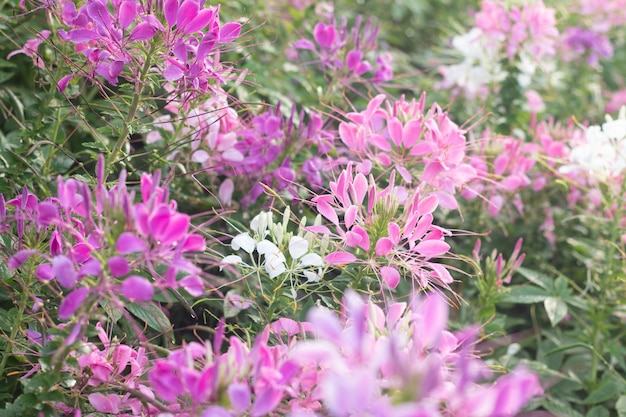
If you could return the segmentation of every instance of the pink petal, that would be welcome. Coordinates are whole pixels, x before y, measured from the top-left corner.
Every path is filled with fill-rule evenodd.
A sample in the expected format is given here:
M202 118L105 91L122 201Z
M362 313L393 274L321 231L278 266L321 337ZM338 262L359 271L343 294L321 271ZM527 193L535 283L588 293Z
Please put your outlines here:
M136 0L123 0L119 7L119 24L122 29L126 29L133 21L136 15L137 7Z
M344 215L344 222L347 228L351 228L354 223L356 216L358 212L358 207L354 205L351 205L346 211Z
M164 12L166 20L171 29L177 22L177 18L178 10L179 0L166 0L164 6Z
M449 272L445 266L440 264L434 263L428 263L429 266L440 280L444 283L449 284L453 282L454 280Z
M319 338L325 339L334 343L339 343L343 329L343 328L337 316L333 312L326 308L320 307L314 307L307 313L307 322L311 323L313 333Z
M90 291L89 289L84 287L80 287L72 292L65 296L59 307L58 314L59 319L69 319L84 301Z
M363 174L359 173L355 176L352 186L354 193L354 197L355 201L353 203L357 205L361 205L366 194L368 189L367 179Z
M45 201L38 204L38 216L37 223L43 226L47 226L53 223L58 217L58 207L56 204L49 202Z
M412 147L420 139L421 131L421 126L422 124L420 119L414 119L407 122L403 128L402 138L404 147L408 149Z
M331 47L335 40L336 36L336 32L334 26L325 24L322 22L318 22L314 28L314 38L317 43L321 46L325 48Z
M119 277L128 274L130 271L130 267L128 263L124 257L116 256L109 258L108 263L109 269L114 277Z
M335 225L339 225L339 220L336 212L335 211L328 203L322 201L317 203L317 209L322 216L323 216L329 220Z
M353 262L357 259L356 256L350 253L337 251L329 254L325 257L325 261L329 264L334 265L343 265L348 264Z
M358 244L359 247L366 251L370 250L370 241L369 236L366 230L360 226L354 226L351 231L357 234L362 238Z
M419 309L422 314L422 324L420 327L420 338L424 346L427 347L433 346L439 339L447 324L449 312L448 306L443 298L436 294L432 294L424 299Z
M215 13L214 9L204 9L198 13L196 17L191 20L184 28L184 34L191 34L200 31L215 19Z
M172 82L177 80L183 77L184 73L182 69L181 70L178 66L172 65L168 65L163 71L163 77L168 81Z
M8 268L12 270L16 269L25 263L29 258L33 254L37 252L32 249L22 249L17 252L9 258L8 264Z
M57 88L59 92L63 92L67 87L72 78L76 77L78 75L72 74L64 76L60 79L58 83Z
M388 226L388 235L391 241L397 243L399 242L400 238L400 228L398 224L394 222L390 222Z
M191 296L197 297L201 296L204 292L204 284L201 278L196 275L190 275L185 277L179 281L180 286L184 288Z
M268 414L275 409L280 402L282 398L283 393L280 389L269 386L264 390L260 393L257 393L256 397L251 413L251 417L259 417L264 416Z
M222 43L226 43L230 42L234 40L239 36L241 29L240 23L230 22L221 27L219 35L219 41Z
M67 257L63 255L60 255L52 259L52 270L54 275L61 285L62 287L67 289L75 287L78 277L74 263Z
M385 238L380 238L377 242L375 247L375 251L377 256L384 256L388 255L391 251L394 245L392 241L388 238L384 237Z
M178 9L177 22L179 28L183 28L197 16L199 8L199 6L196 0L184 0Z
M362 59L362 52L358 50L350 50L346 56L346 66L349 71L350 71L354 70L361 61Z
M134 275L125 279L122 285L121 291L124 296L129 299L139 301L146 301L151 300L154 292L154 288L151 282L147 279L143 277Z
M425 198L420 201L417 208L419 213L423 215L432 213L438 206L439 200L436 195L432 194Z
M91 30L83 29L75 29L68 32L68 37L70 41L76 43L80 43L98 39L100 38L100 35L95 32Z
M116 251L122 255L127 254L141 252L145 251L147 246L144 240L140 238L132 233L128 232L123 232L119 237L116 244Z
M227 389L228 396L231 404L235 412L239 414L243 414L249 407L251 402L251 393L248 384L244 383L230 383Z
M393 267L386 266L381 268L380 272L383 279L387 286L392 289L396 288L401 278L399 272Z
M155 234L156 239L163 244L170 244L178 242L183 239L187 232L189 228L190 222L190 218L188 215L176 212L171 215L171 216L167 224L167 228L165 229L163 234Z
M98 412L114 414L118 414L121 402L121 398L114 394L105 395L98 393L93 393L88 395L88 399L90 403Z
M54 278L54 273L50 264L40 264L36 269L35 274L38 280L41 281L48 281Z
M362 239L360 235L354 232L350 231L346 233L346 242L347 246L352 247L356 247L360 243Z
M444 167L439 162L435 161L428 163L424 169L423 175L422 177L423 181L427 182L428 183L432 182L437 175L441 172L444 171Z
M369 136L369 141L375 146L381 150L387 152L391 151L391 147L388 141L383 136L376 134Z
M151 39L156 33L156 29L147 22L143 22L135 27L132 31L129 37L129 41L141 41Z
M402 125L397 118L393 118L387 121L387 128L390 136L395 145L395 146L399 147L402 143Z
M298 49L313 50L315 50L315 47L314 43L308 40L304 39L300 39L294 43L294 47Z
M218 194L221 202L226 206L229 206L232 202L232 197L234 190L234 183L231 178L226 178L222 183L219 188Z
M319 225L321 226L309 226L304 229L306 230L314 233L323 234L331 234L331 231L325 226Z
M206 249L206 244L205 240L201 235L195 234L190 234L186 236L185 243L183 244L182 251L186 252L189 251L202 251Z
M446 242L438 240L427 240L420 243L413 249L422 255L429 257L435 257L440 256L444 254L449 251L450 247Z

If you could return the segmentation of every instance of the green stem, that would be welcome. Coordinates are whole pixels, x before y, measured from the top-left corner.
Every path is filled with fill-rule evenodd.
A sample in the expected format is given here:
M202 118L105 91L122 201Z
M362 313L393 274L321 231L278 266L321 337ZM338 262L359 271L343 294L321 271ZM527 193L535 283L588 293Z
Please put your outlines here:
M598 284L600 289L595 305L593 310L591 340L593 348L597 352L602 352L600 327L607 319L611 317L613 306L612 297L607 297L607 291L615 285L613 281L615 278L615 252L621 235L620 224L622 217L624 206L622 197L626 191L626 181L624 181L617 196L613 192L608 185L608 197L607 201L608 209L611 210L614 204L617 204L609 227L610 227L608 246L606 253L606 268L600 272L599 280ZM597 380L599 361L598 355L594 354L592 358L590 380L591 385L594 386Z
M127 116L124 121L123 128L106 160L106 166L110 168L115 163L116 159L130 132L130 126L136 115L141 100L145 77L151 67L152 48L151 47L146 56L146 59L140 73L135 85L135 91L129 109Z
M29 298L28 294L25 290L22 294L18 308L17 313L11 326L11 332L10 337L7 342L7 346L5 352L2 353L2 359L0 362L0 378L4 377L4 373L7 361L12 352L12 347L11 343L16 340L18 332L21 326L22 319L26 304Z

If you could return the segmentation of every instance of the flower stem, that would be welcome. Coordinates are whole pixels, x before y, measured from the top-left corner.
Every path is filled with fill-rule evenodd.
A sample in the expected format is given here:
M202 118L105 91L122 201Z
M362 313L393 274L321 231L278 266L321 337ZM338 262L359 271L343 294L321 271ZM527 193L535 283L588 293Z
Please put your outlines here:
M144 84L144 79L151 66L152 48L150 48L146 56L146 59L135 84L135 91L126 118L125 118L122 130L106 160L106 165L104 166L111 168L116 161L119 152L129 136L131 124L135 118L142 97L142 93Z

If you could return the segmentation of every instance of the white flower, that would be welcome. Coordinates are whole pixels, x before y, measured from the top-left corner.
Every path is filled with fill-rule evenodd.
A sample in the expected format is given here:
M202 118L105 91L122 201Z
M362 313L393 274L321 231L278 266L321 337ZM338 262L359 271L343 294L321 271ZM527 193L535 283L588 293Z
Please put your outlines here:
M571 164L561 168L561 172L567 173L580 169L590 172L601 181L620 175L623 170L626 169L626 118L620 111L620 118L614 120L607 116L607 122L601 126L589 126L585 133L586 143L573 148L570 153L570 160Z
M451 65L444 68L444 79L440 85L445 88L456 86L462 88L469 97L473 97L484 92L485 87L493 83L499 82L505 79L507 74L502 68L497 57L499 45L491 40L486 39L482 31L478 28L474 28L468 33L454 37L452 41L452 45L456 52L460 54L462 59L461 63L455 65Z

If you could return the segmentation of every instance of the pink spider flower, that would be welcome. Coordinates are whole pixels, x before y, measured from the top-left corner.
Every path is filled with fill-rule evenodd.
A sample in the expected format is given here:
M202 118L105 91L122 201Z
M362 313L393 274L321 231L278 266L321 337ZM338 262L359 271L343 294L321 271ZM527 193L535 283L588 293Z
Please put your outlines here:
M338 77L341 83L346 84L361 80L364 75L372 71L373 66L366 58L367 54L377 50L376 40L378 33L378 26L372 24L372 20L367 20L362 29L362 17L358 16L354 26L348 30L345 18L338 23L334 22L329 23L319 22L315 25L313 32L314 43L307 39L300 39L294 43L294 49L299 50L308 50L315 54L320 67L323 71ZM375 59L378 66L374 75L368 79L373 83L380 83L390 80L393 76L393 71L391 67L391 56L387 54L382 54Z
M348 164L336 181L330 183L331 193L312 198L319 213L334 225L336 233L332 233L326 226L314 226L307 228L314 232L338 237L338 250L326 256L326 262L332 265L341 265L354 262L358 259L366 259L388 288L396 288L403 274L408 274L424 288L432 281L445 287L454 280L444 265L431 261L432 258L439 257L446 254L451 247L443 240L450 233L444 229L434 225L432 213L440 203L435 194L424 198L419 190L415 192L412 198L404 202L404 213L398 211L398 189L394 184L395 173L391 175L389 186L381 191L377 189L371 177L370 184L362 173L353 174L352 164ZM380 235L381 221L386 222L387 234Z
M380 95L371 100L364 112L347 114L348 122L342 122L339 127L340 138L362 161L369 160L384 168L394 166L405 182L410 184L417 177L430 186L430 190L438 194L444 207L455 209L457 205L454 195L456 191L476 176L475 170L466 160L466 141L464 132L435 104L428 113L424 114L425 102L425 93L418 101L405 102L404 98L394 103L389 103L385 111L381 106L386 96Z
M316 307L309 312L308 319L317 338L294 344L292 355L302 367L317 364L320 381L317 395L328 412L337 416L348 416L369 414L381 416L415 415L433 417L444 415L466 415L470 417L490 417L517 413L532 397L542 394L542 389L536 375L520 367L494 383L484 382L490 375L487 366L472 354L473 341L477 329L469 328L454 334L447 330L448 307L445 301L437 294L415 299L412 303L393 303L384 311L371 301L365 302L354 293L347 292L343 301L344 316L340 318L327 309Z

